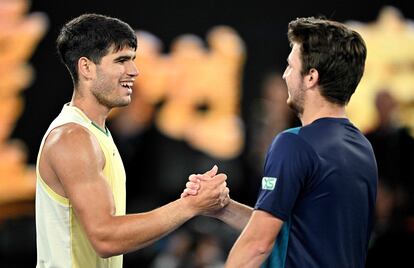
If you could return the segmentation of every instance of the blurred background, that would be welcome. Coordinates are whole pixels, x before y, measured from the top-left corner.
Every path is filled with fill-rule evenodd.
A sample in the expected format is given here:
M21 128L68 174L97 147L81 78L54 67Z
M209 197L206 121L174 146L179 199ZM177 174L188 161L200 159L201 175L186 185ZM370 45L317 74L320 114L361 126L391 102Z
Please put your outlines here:
M0 267L34 267L36 260L34 209L34 167L41 139L49 124L59 113L63 104L70 101L73 89L69 74L57 57L55 41L62 24L83 13L99 13L117 17L129 23L138 33L137 66L141 73L134 86L133 101L130 106L114 111L108 123L123 158L127 174L127 196L128 212L143 212L157 207L179 197L190 174L204 172L215 164L227 175L232 198L252 206L255 202L267 148L274 136L284 129L301 125L286 105L286 88L281 78L290 49L286 36L287 24L296 17L321 15L348 24L363 36L369 48L365 74L348 108L349 117L371 141L377 158L380 180L376 213L376 224L370 244L367 267L414 265L410 250L414 244L414 45L414 11L408 1L333 1L278 2L274 1L154 1L48 1L0 0ZM124 255L124 267L221 267L228 252L238 235L236 231L216 220L204 217L197 217L163 239L144 250Z

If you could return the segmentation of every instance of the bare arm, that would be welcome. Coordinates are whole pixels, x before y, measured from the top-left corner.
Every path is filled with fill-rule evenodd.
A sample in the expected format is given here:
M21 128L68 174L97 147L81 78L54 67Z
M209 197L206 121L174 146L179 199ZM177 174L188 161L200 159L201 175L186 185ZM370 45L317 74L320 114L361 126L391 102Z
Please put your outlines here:
M221 220L227 224L240 231L242 231L245 227L252 214L253 210L252 208L248 206L231 199L228 205L221 209L208 213L207 215ZM189 196L193 196L197 195L200 186L200 182L203 181L210 180L209 171L204 174L193 174L189 176L189 181L186 185L186 188L181 195L182 198Z
M283 222L267 212L257 210L252 213L252 216L247 225L231 250L225 265L226 268L242 268L259 267L264 262L271 252L277 236L283 223Z
M208 215L218 218L235 228L243 231L231 250L226 263L226 268L243 268L258 267L264 262L271 252L282 225L283 221L264 211L256 210L230 199L229 204L216 212L212 211ZM201 182L212 179L206 174L191 175L181 196L184 199L190 196L197 195L201 186Z
M233 200L230 200L229 204L223 208L215 212L209 213L210 216L217 218L221 220L227 224L240 231L244 229L248 222L252 214L253 210L252 208L248 206Z
M157 209L146 213L132 214L124 216L115 216L115 206L111 190L103 174L103 168L105 164L105 158L96 139L83 127L71 124L60 128L49 135L43 151L44 164L52 170L60 182L65 195L70 201L76 214L85 230L87 236L95 250L101 257L108 257L124 253L141 248L158 239L179 226L192 217L200 213L205 213L212 209L222 208L225 204L221 198L226 187L224 182L226 178L225 174L217 175L214 180L202 182L199 195L184 199L179 199Z

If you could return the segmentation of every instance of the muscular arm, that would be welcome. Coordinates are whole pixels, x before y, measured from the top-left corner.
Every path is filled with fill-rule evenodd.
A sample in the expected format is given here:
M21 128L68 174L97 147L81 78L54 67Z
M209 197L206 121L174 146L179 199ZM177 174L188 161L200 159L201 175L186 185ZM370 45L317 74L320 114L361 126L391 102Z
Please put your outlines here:
M49 136L44 147L42 163L53 171L60 182L65 195L70 201L76 214L85 230L87 236L95 250L101 257L108 257L124 253L141 248L160 238L197 214L207 211L212 208L222 207L221 200L214 200L214 196L219 197L223 189L224 175L218 175L212 183L207 182L201 186L200 198L193 197L184 199L179 199L155 210L146 213L132 214L124 216L115 216L115 207L112 193L103 174L103 168L105 164L105 158L96 140L87 130L80 126L72 124L61 128L52 132Z
M271 252L277 236L283 223L283 222L267 212L257 210L253 212L247 225L231 250L225 265L226 268L259 267L264 262Z

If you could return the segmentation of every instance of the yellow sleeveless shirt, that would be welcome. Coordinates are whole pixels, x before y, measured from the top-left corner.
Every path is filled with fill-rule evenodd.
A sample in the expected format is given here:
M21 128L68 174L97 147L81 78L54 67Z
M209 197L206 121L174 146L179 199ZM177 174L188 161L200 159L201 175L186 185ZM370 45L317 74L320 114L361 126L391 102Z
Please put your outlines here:
M105 259L99 257L91 245L79 221L74 212L70 200L54 192L44 181L41 177L39 171L39 161L46 138L53 129L68 123L75 123L84 127L90 131L97 140L104 154L106 160L103 172L106 179L112 190L114 200L116 209L116 215L125 215L126 195L125 182L126 178L123 163L109 131L101 129L97 126L79 109L73 106L66 104L57 118L52 122L43 138L38 154L36 171L37 175L36 196L37 266L37 268L47 268L51 267L60 268L121 268L123 259L122 255L117 256Z

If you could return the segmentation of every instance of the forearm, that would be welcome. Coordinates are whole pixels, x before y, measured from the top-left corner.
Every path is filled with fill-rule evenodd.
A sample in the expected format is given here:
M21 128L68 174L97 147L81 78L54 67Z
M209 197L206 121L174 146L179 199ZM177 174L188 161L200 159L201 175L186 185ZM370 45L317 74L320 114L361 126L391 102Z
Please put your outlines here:
M243 238L238 240L230 252L224 268L256 268L260 267L269 255L271 251L271 247L264 247L259 243L245 241Z
M185 222L195 216L195 213L185 204L186 200L179 199L159 208L148 212L136 214L131 214L124 216L112 216L106 222L102 224L101 229L92 240L94 240L95 249L102 257L108 257L125 253L142 248L159 239L177 228Z
M245 228L231 250L226 263L226 268L255 267L259 267L266 259L270 255L283 222L283 221L264 211L257 210L253 212L251 217Z
M213 216L221 220L227 224L238 230L242 231L247 224L250 218L253 211L254 210L250 207L233 200L232 201L231 199L229 204L214 215Z

